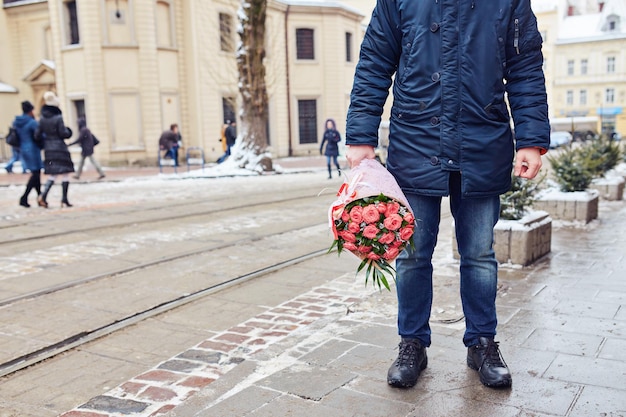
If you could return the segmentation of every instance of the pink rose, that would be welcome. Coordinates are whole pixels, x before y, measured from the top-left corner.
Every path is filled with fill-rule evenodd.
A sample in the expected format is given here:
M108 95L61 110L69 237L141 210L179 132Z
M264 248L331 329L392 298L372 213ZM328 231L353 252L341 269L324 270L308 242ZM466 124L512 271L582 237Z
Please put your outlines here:
M398 248L392 247L388 249L383 256L384 259L388 260L392 260L394 259L398 256L400 252Z
M367 254L367 259L374 260L379 260L380 258L380 256L373 252L371 252Z
M378 202L376 206L380 214L385 213L387 209L386 203L382 202Z
M343 222L347 222L350 218L350 217L349 213L345 210L343 210L341 215L341 219Z
M380 214L378 210L374 204L369 204L371 205L366 206L363 211L363 219L366 223L370 224L374 223L378 221L380 217Z
M404 215L403 220L411 224L415 221L413 214L410 212L409 212Z
M398 214L390 214L384 221L384 226L389 230L394 231L400 228L402 224L402 217Z
M373 225L369 225L364 228L363 232L363 236L368 239L374 239L380 230L375 226Z
M363 207L361 206L355 205L350 211L350 219L355 222L360 224L363 220Z
M392 243L395 239L395 234L392 232L386 232L388 233L384 233L378 240L381 244L388 244Z
M414 232L413 228L411 227L405 227L400 229L400 239L406 241L410 239Z
M357 246L353 243L349 242L345 242L344 244L343 242L343 248L347 250L352 252L357 251Z
M356 234L356 233L360 232L360 228L361 229L359 224L354 222L349 222L348 225L347 230L352 233Z
M357 250L361 253L366 254L372 251L372 247L370 246L365 245L361 245L357 247Z
M348 231L342 231L337 234L341 237L347 242L352 242L352 243L356 242L356 236Z
M388 203L387 204L387 208L385 214L386 217L388 217L394 214L397 214L399 210L400 206L398 202L393 201Z
M392 248L398 248L404 245L405 243L404 241L400 240L396 240L390 244L389 247Z

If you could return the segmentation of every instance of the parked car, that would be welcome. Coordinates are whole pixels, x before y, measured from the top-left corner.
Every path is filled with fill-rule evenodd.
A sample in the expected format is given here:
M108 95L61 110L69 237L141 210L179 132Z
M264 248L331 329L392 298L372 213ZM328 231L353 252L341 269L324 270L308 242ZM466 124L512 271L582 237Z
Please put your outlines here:
M551 132L550 137L550 147L551 149L566 145L572 142L572 137L571 133L563 131L558 132Z

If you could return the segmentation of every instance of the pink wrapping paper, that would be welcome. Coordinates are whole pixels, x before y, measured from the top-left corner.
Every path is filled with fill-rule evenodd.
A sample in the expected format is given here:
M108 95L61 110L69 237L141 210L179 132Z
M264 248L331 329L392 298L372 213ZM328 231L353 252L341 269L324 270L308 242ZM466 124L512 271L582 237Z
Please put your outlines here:
M337 194L338 198L331 206L329 210L329 225L333 231L335 239L337 239L336 231L334 221L340 219L345 206L351 202L369 196L377 196L381 193L388 197L395 199L413 213L407 199L394 178L387 170L384 166L374 159L365 159L356 167L352 168Z

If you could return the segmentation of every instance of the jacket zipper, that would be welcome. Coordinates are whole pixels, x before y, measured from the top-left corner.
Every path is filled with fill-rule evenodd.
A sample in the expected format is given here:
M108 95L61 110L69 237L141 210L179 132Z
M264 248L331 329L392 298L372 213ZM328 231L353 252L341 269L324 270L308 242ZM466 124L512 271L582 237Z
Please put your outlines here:
M519 45L519 19L517 18L515 18L514 23L515 27L514 32L514 46L518 55L520 54Z

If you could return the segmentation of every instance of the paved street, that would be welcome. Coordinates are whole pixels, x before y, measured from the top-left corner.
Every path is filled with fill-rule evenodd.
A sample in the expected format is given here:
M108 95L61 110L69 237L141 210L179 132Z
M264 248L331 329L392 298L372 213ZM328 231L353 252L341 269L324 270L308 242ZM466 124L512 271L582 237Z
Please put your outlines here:
M391 389L385 382L387 368L396 357L398 340L395 327L396 293L363 288L363 276L353 277L354 260L348 255L328 255L326 264L309 262L301 268L302 274L326 274L328 281L310 291L284 300L184 351L67 412L63 417L166 416L357 416L361 417L404 416L484 416L549 417L626 416L626 237L626 203L601 201L599 218L586 225L558 222L553 223L552 252L530 267L501 266L498 304L500 321L498 338L505 359L513 372L512 390L493 390L481 386L476 373L465 366L465 350L461 341L463 326L458 296L457 263L452 256L450 218L446 209L435 256L435 303L432 316L433 344L428 351L429 365L414 388L406 390ZM323 172L323 162L315 158L303 169ZM295 161L290 169L299 169ZM152 171L141 175L159 175Z

